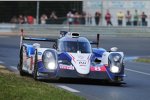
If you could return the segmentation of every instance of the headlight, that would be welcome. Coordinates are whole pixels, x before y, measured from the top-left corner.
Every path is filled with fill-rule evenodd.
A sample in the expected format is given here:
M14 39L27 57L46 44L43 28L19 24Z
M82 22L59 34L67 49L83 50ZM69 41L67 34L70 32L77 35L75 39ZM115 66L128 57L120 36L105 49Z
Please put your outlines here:
M110 71L113 73L120 73L123 67L122 66L122 60L123 62L121 54L117 53L111 53L109 56L109 61Z
M121 57L117 55L113 57L113 59L115 62L119 61Z
M110 69L111 72L114 73L118 73L119 71L119 67L115 66L112 66Z
M55 65L56 67L55 62L49 62L47 65L48 69L53 70L56 68Z
M53 56L51 52L46 52L45 56L47 56L45 57L49 59Z
M56 59L55 52L51 50L46 50L43 54L43 55L42 59L45 67L50 70L55 70L57 67L56 63Z

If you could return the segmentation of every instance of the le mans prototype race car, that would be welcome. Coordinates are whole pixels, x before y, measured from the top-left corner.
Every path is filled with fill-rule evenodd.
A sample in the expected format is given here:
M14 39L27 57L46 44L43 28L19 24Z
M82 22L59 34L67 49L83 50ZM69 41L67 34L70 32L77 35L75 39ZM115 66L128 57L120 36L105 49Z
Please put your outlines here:
M45 79L49 79L70 78L78 78L104 80L117 83L123 83L123 79L125 75L124 72L124 54L123 52L119 52L118 53L117 48L113 47L110 51L106 51L105 49L101 48L93 48L92 49L91 44L99 44L99 35L97 35L97 42L92 42L90 43L87 38L83 37L82 38L78 32L71 32L62 31L60 32L61 37L58 39L38 38L34 38L26 37L22 35L21 37L20 56L20 61L18 65L18 69L20 73L20 75L31 74L35 80ZM24 43L23 44L24 40L37 41L45 41L54 42L54 44L53 48L41 48L39 43L29 44ZM23 34L23 29L22 32Z

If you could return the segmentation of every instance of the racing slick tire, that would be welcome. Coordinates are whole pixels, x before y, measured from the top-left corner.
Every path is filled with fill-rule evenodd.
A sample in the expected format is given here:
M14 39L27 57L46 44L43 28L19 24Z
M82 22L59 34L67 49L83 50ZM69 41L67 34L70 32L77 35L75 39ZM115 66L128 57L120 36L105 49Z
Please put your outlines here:
M36 50L35 55L34 68L33 78L36 80L38 80L38 74L37 76L38 72L38 68L37 59L37 52Z
M24 46L22 46L20 50L20 60L18 65L18 69L21 76L24 76L28 73L26 73L22 70L23 66L23 59L24 61L23 56L23 54L24 50L23 52Z

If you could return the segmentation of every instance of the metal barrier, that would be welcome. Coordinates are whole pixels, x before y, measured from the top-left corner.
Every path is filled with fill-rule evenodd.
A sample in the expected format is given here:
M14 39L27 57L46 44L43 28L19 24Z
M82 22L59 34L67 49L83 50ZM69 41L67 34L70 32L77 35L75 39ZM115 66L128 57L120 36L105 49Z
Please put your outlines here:
M64 30L67 31L72 31L79 32L84 35L88 34L89 35L94 35L98 33L102 35L107 35L124 36L131 36L146 37L150 37L150 28L148 27L140 27L142 26L134 27L120 27L108 26L110 27L104 26L96 26L80 25L69 25L65 24L59 25L46 25L48 24L43 25L39 24L37 25L21 24L0 24L0 32L3 32L4 30L10 32L18 32L21 30L19 29L24 29L26 33L27 34L31 34L48 35L59 35L59 32Z

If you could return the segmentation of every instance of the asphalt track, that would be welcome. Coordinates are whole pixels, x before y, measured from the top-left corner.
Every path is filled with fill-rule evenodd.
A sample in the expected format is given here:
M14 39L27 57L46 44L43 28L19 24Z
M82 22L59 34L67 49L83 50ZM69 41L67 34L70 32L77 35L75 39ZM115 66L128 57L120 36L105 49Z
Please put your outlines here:
M127 77L125 77L125 81L127 84L121 86L117 86L110 84L105 84L101 82L95 81L92 82L90 81L77 80L77 81L72 80L68 80L60 82L48 82L46 83L51 83L56 85L57 86L65 89L78 95L80 95L84 97L88 100L146 100L150 98L150 94L149 96L150 90L150 64L142 63L138 63L131 61L132 58L140 56L150 56L150 47L149 42L150 44L150 38L126 37L118 37L106 36L102 36L100 40L100 47L105 47L108 51L111 46L116 46L120 49L119 50L124 52L126 56L125 71ZM18 63L19 59L19 37L17 36L0 36L0 64L5 66L13 70L14 71L16 71L16 67ZM51 45L47 43L42 43L41 42L42 46L46 46L50 47ZM94 40L94 36L89 38L90 39Z

